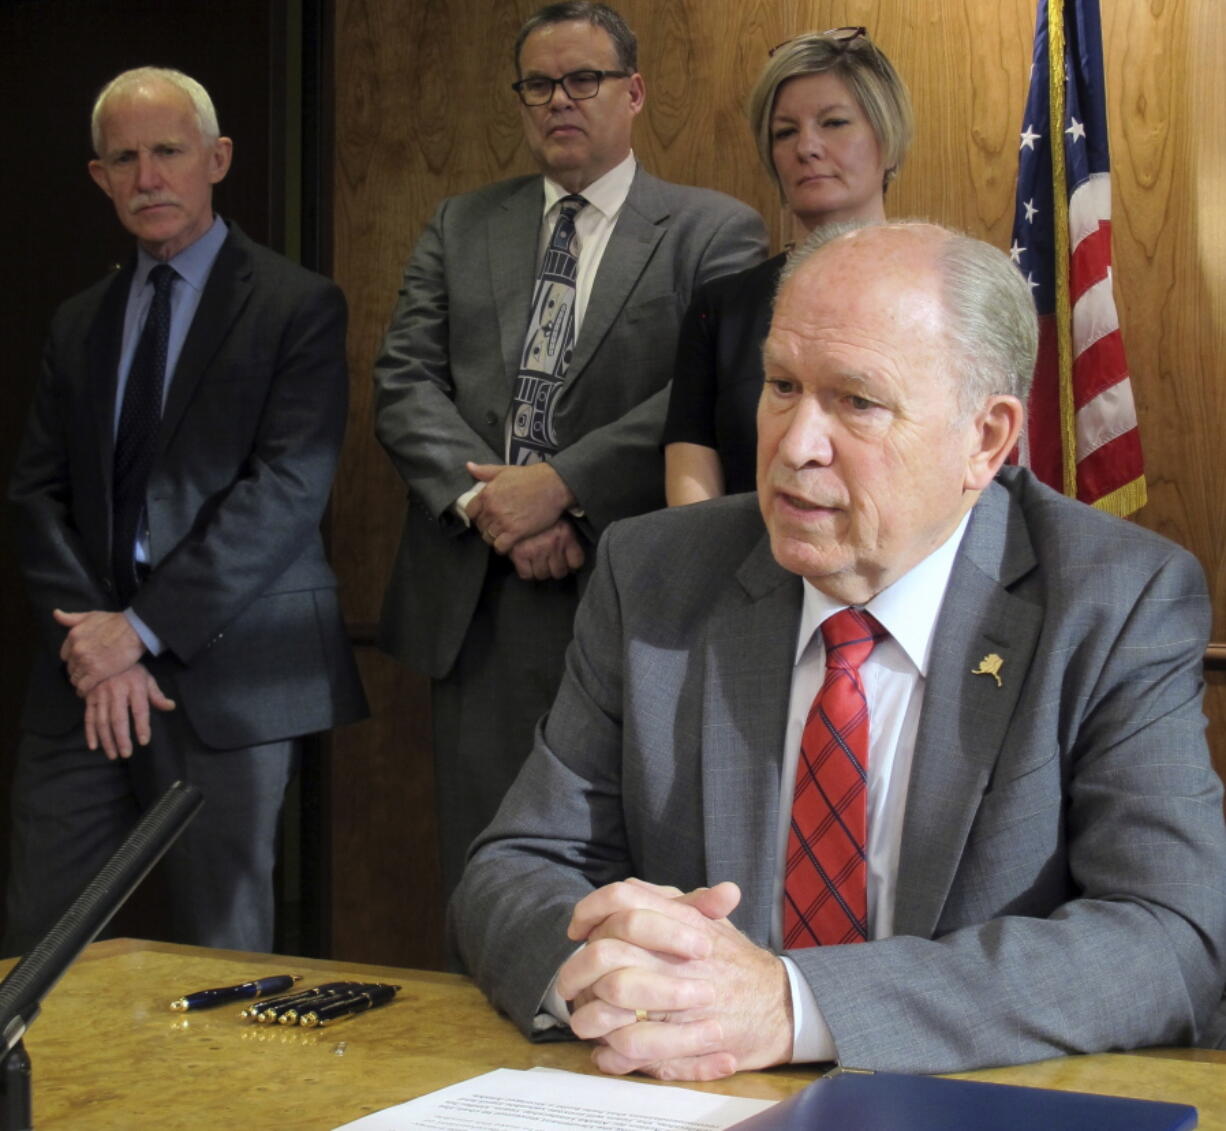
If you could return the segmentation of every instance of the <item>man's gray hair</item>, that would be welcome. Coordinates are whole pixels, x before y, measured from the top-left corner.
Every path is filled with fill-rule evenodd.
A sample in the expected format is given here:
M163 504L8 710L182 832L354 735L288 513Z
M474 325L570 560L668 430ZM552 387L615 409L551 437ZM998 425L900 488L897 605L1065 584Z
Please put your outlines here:
M517 75L520 75L520 58L523 44L530 34L544 26L575 21L584 22L603 30L608 34L616 50L619 68L629 74L637 73L637 38L618 12L607 5L586 0L566 0L546 5L528 18L519 31L514 44L514 59Z
M946 332L954 353L953 363L958 382L959 407L968 414L977 411L987 397L1001 394L1014 396L1026 405L1038 350L1038 323L1029 285L1007 255L988 243L951 229L922 220L850 221L821 226L791 252L780 279L780 285L825 247L845 235L865 228L925 228L942 235L935 261L942 282L941 299L946 315Z
M91 119L91 136L95 154L102 157L103 137L102 126L107 104L111 98L129 89L159 83L171 85L182 91L190 100L195 112L198 127L206 144L213 144L220 136L216 111L207 90L197 81L180 71L169 68L145 66L122 72L110 81L99 93L94 104Z

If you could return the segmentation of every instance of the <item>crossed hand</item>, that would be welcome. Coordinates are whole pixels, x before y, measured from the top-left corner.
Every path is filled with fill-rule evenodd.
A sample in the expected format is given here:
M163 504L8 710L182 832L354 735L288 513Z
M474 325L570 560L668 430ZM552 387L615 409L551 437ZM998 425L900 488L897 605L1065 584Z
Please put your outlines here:
M792 1012L787 973L779 957L749 941L726 918L741 900L740 889L730 881L689 893L632 879L601 888L577 903L568 930L569 938L588 943L561 966L556 983L557 992L571 1005L571 1029L577 1036L597 1042L591 1057L600 1070L614 1074L637 1072L668 1080L710 1080L791 1060Z
M77 694L84 700L84 730L89 750L102 748L108 759L127 758L133 753L134 744L147 745L151 737L151 710L172 711L176 704L162 692L155 679L140 660L145 650L138 635L121 613L104 611L68 612L57 609L52 613L57 623L68 630L59 654Z
M519 577L525 580L560 579L582 567L586 556L574 527L566 512L575 502L574 496L555 470L545 462L521 467L470 463L466 466L474 478L486 486L467 505L466 512L483 539L498 553L509 557Z

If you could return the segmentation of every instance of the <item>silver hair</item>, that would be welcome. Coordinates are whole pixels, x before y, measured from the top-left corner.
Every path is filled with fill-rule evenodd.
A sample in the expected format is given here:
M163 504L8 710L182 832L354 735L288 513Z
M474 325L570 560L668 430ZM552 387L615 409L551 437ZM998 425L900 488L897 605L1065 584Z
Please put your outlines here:
M864 228L925 228L941 236L935 258L941 281L941 301L946 314L945 332L952 348L959 407L967 415L978 410L989 395L1012 395L1026 405L1038 349L1038 320L1028 284L1006 254L987 243L951 229L922 220L905 220L888 222L850 221L821 226L792 251L781 275L780 286L804 264L820 254L822 248L845 235Z
M197 81L180 71L169 68L146 66L121 72L101 89L94 103L91 119L91 136L95 154L102 156L103 136L102 126L107 104L111 98L131 88L161 83L173 86L183 92L191 102L196 116L198 127L206 144L213 144L220 136L216 111L207 90Z

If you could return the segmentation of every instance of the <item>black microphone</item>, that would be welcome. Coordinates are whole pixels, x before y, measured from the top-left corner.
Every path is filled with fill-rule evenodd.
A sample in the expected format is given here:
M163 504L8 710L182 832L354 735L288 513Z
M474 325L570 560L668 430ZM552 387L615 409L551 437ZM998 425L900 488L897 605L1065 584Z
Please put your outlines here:
M79 954L96 936L193 818L203 801L198 788L177 781L141 819L110 859L53 926L0 983L0 1058L8 1054L37 1015L43 999Z

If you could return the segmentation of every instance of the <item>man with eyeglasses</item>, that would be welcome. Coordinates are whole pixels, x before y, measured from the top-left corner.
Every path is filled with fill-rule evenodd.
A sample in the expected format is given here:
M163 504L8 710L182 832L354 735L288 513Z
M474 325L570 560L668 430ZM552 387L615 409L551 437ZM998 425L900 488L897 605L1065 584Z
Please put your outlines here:
M638 166L631 149L632 126L646 99L633 34L618 14L603 4L572 2L543 7L524 24L514 45L524 138L542 174L505 181L443 202L413 252L376 372L377 433L410 491L404 536L385 601L381 638L386 649L431 679L436 780L444 894L458 882L468 845L491 818L531 745L533 728L556 692L578 596L598 536L610 521L663 506L662 424L679 320L698 284L759 261L765 250L765 230L756 212L720 193L661 182Z

